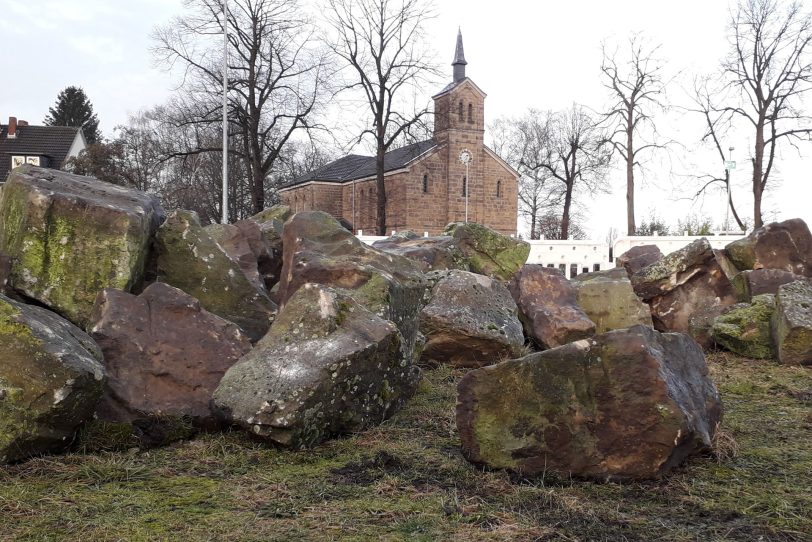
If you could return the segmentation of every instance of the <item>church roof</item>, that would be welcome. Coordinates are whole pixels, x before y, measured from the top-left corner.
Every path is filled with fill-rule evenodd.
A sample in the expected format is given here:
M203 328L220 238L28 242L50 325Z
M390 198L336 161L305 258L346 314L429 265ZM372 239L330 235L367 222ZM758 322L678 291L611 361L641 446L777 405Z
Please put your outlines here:
M294 181L286 186L290 187L313 181L342 183L374 176L376 172L376 158L372 156L349 155L329 163L294 180ZM429 139L389 151L384 155L384 171L388 172L401 169L436 146L434 139Z

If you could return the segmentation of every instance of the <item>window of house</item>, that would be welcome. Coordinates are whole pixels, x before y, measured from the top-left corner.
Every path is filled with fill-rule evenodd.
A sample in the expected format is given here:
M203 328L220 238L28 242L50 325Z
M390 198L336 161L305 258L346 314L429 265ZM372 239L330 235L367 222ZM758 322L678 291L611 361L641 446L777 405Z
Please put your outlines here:
M595 263L592 270L596 272L601 270L601 268L600 264Z
M578 275L578 264L571 264L570 269L570 278L572 278Z
M462 191L462 196L465 197L467 196L467 177L465 176L463 176Z
M471 103L469 103L468 106L468 121L469 123L473 123L473 108Z
M462 101L460 100L458 104L458 114L459 120L461 123L464 119L464 106Z
M423 179L423 193L428 193L428 174L424 174Z
M24 156L12 156L12 166L11 164L12 169L23 165L26 163L26 157Z
M502 197L501 184L501 180L498 180L496 186L496 196L497 198L501 198Z

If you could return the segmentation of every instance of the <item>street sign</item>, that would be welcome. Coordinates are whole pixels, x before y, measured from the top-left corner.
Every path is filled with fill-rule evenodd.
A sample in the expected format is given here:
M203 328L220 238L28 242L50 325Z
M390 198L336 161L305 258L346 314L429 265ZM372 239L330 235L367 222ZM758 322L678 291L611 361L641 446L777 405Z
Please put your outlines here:
M732 170L736 169L736 162L730 160L725 162L725 169L728 170Z

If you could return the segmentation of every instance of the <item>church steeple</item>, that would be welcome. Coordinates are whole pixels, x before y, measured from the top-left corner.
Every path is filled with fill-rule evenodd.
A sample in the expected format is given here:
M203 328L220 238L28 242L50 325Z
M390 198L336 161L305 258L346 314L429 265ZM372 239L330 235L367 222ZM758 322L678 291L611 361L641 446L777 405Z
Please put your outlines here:
M464 56L463 41L461 31L459 28L456 44L455 56L452 64L453 68L453 76L454 82L459 82L466 78L465 69L467 63Z

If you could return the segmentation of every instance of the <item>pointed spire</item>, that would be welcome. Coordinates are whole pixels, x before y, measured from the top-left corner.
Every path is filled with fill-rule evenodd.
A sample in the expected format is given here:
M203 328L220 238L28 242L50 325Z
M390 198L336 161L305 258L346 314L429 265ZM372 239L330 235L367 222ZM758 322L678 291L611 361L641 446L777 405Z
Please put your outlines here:
M463 40L462 38L461 29L458 29L458 33L454 60L452 64L453 70L454 82L459 82L466 78L465 71L465 67L467 63L464 56Z

